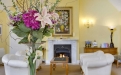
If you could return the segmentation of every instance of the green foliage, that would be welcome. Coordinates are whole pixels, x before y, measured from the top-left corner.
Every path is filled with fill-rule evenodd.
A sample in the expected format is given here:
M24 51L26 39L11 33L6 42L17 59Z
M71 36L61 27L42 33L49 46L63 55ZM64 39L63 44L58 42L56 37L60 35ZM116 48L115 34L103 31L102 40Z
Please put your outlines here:
M35 43L37 43L35 42L39 39L38 38L34 37L32 37L31 41Z
M52 34L54 30L51 28L46 28L45 32L43 34L48 37L51 36L51 32Z
M27 37L29 34L30 33L24 32L23 31L18 28L20 27L14 27L12 30L12 32L16 34L17 36L22 37Z
M42 40L43 33L40 31L33 31L32 34L33 36L41 40Z
M42 48L44 47L40 46L40 47L36 49L42 51Z
M28 37L24 37L23 39L19 41L19 45L21 43L28 43L29 41L28 42Z
M21 31L26 32L30 32L31 30L32 29L28 28L23 24L25 23L19 23L19 25L18 26Z

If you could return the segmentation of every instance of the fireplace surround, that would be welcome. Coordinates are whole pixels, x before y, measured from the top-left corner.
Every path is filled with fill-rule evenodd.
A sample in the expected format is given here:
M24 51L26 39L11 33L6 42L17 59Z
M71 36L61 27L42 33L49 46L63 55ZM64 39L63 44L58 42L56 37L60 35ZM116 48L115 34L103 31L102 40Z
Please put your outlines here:
M71 64L77 64L78 63L77 56L77 39L48 39L48 44L47 57L45 62L47 63L45 64L50 64L50 62L54 56L54 45L64 45L62 44L67 45L71 45Z

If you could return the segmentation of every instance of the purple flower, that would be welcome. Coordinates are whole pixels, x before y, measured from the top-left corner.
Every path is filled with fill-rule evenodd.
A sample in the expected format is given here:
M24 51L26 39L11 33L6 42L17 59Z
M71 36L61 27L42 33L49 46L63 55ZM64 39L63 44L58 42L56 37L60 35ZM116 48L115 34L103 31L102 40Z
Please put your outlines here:
M23 13L22 18L24 22L25 25L27 25L25 26L34 30L38 30L40 27L40 22L35 20L37 18L33 16L35 15L33 14L38 13L36 10L30 10L27 12Z
M9 14L10 19L16 22L21 21L21 16L19 14L14 16L10 15Z

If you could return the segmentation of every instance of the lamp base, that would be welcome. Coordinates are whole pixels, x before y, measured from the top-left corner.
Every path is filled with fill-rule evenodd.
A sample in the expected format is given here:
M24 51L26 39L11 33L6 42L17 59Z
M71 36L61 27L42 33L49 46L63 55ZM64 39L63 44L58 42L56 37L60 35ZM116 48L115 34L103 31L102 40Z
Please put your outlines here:
M110 43L110 48L114 48L114 44L112 43Z

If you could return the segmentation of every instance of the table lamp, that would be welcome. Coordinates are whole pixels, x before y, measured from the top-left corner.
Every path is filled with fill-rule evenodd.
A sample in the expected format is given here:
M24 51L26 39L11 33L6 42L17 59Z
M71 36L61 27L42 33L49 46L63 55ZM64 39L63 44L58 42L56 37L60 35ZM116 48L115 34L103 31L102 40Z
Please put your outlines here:
M111 34L110 37L111 41L110 44L110 48L114 48L114 45L112 37L113 37L113 34L115 27L111 26L113 27L110 27Z

